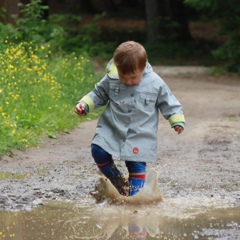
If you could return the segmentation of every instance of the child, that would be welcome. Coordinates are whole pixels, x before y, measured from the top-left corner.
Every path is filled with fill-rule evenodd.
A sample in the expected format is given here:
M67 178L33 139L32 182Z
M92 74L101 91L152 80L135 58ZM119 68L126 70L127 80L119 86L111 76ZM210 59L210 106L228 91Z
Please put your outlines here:
M157 153L157 136L159 116L159 111L169 122L172 128L180 135L183 131L185 121L181 105L172 93L166 84L153 70L147 59L146 51L142 45L133 41L128 41L119 45L115 51L113 58L107 65L107 72L101 81L96 84L94 89L80 100L75 107L75 111L78 115L83 116L97 108L107 105L97 124L96 131L91 147L92 155L100 171L108 178L121 194L126 195L124 191L124 179L121 173L114 164L112 156L118 157L125 162L129 175L128 183L129 185L129 196L135 195L144 186L146 174L146 162L155 162Z

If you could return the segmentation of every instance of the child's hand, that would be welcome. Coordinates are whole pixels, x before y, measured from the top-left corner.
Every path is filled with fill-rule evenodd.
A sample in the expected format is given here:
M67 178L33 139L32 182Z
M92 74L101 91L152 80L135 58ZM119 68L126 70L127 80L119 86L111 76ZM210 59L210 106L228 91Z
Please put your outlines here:
M174 125L174 130L179 134L181 134L183 132L184 128L178 125L176 125L175 127Z
M84 104L80 102L76 104L78 105L75 106L75 113L81 116L86 116L87 114L85 111L85 104Z

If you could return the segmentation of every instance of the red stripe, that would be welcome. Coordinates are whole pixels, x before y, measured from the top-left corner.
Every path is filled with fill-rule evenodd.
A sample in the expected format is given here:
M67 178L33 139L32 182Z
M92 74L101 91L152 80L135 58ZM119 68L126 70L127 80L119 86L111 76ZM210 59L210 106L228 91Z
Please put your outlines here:
M108 163L101 164L97 164L98 168L100 168L100 169L105 167L111 162L106 162Z
M135 237L136 239L136 237L140 238L141 237L142 238L147 236L147 232L145 231L146 232L132 233L131 232L131 237Z
M129 177L133 177L143 179L147 178L146 177L146 173L129 173Z

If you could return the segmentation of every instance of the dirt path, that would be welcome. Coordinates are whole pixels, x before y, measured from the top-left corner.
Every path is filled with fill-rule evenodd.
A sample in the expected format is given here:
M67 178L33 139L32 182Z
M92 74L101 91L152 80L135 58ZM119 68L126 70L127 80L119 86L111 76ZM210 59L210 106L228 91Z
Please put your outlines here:
M150 165L159 171L159 185L166 197L178 196L185 196L191 192L191 195L221 198L227 198L235 205L240 205L240 78L227 76L221 77L207 75L207 68L166 68L156 67L154 68L167 83L184 107L187 124L183 135L177 136L162 117L159 126L159 137L158 160L156 164ZM28 209L41 204L43 199L57 199L61 198L75 200L83 196L88 196L89 191L93 189L96 178L96 169L90 154L90 145L95 129L96 121L82 124L69 134L62 134L55 140L51 139L47 140L46 145L40 148L33 148L23 153L19 152L13 157L4 156L0 163L2 175L5 171L7 180L0 180L0 210ZM117 163L124 173L126 173L123 163L118 161Z

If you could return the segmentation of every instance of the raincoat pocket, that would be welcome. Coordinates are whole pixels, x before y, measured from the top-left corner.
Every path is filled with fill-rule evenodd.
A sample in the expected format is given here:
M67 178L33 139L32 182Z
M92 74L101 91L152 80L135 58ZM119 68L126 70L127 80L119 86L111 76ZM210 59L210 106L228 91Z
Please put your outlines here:
M140 106L139 107L144 109L142 110L151 110L155 108L155 104L157 99L157 95L155 95L151 93L140 93L140 103L139 101Z

